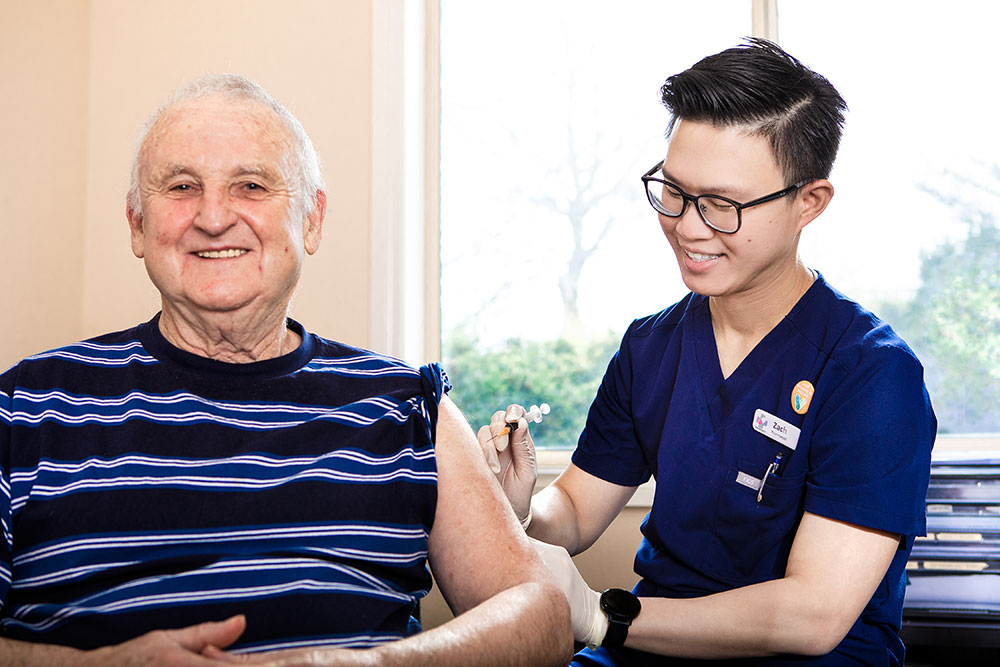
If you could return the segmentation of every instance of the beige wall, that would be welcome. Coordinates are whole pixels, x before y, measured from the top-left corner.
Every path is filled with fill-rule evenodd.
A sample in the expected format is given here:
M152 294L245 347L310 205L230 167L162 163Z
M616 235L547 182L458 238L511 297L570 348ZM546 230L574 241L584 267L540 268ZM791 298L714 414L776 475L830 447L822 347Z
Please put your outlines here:
M5 368L24 355L77 337L81 332L84 212L86 188L88 50L88 3L81 2L49 3L24 3L13 0L0 0L0 142L0 367Z
M133 142L145 119L174 88L198 75L218 71L235 71L255 79L292 110L310 133L324 163L329 205L323 244L318 254L308 259L292 312L312 331L362 346L369 340L369 218L371 103L371 3L363 0L286 0L280 6L268 0L172 0L168 3L127 0L0 0L0 73L4 102L0 106L0 314L0 366L5 368L25 355L85 337L126 327L151 317L159 303L140 262L130 254L123 205Z

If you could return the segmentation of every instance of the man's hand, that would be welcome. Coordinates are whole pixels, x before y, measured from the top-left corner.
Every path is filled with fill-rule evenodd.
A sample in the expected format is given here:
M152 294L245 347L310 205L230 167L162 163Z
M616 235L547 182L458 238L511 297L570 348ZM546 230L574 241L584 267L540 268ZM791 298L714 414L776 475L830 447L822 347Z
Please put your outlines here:
M600 594L590 588L582 577L565 548L529 538L533 546L552 576L554 582L562 591L570 605L572 626L576 640L593 647L599 646L603 640L608 628L608 618L600 608Z
M490 424L480 428L477 434L478 441L488 465L497 478L519 521L526 526L530 510L531 497L537 478L537 461L535 449L528 426L528 422L524 419L525 409L519 405L511 405L505 411L498 411L493 414ZM506 427L506 422L518 422L518 428L511 433L500 435Z
M164 630L154 631L114 646L105 647L86 653L82 664L106 667L159 666L172 667L176 666L207 667L214 665L218 666L220 662L210 657L211 647L228 647L245 631L246 623L244 616L236 616L221 622L210 622L175 630Z

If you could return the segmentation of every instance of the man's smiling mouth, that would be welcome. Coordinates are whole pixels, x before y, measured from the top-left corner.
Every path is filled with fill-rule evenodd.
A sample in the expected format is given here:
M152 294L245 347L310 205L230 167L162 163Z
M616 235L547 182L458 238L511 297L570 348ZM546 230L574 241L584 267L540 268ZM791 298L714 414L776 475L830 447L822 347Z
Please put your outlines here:
M211 259L226 258L232 258L240 256L250 251L243 249L227 249L225 250L219 250L199 251L195 253L198 257Z
M703 262L718 258L722 255L712 255L694 252L688 250L684 250L685 254L695 262Z

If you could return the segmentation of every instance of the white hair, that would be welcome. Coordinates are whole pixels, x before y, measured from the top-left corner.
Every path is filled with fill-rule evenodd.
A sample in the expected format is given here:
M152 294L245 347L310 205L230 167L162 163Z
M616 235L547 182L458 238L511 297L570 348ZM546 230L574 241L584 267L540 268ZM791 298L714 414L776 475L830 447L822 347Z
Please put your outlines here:
M325 188L319 158L311 141L301 124L289 110L258 84L241 75L226 73L205 76L193 81L179 89L149 118L138 137L133 154L130 182L126 203L129 210L142 215L139 182L139 167L149 133L166 112L177 104L207 96L216 95L259 104L272 111L289 133L293 141L293 157L300 181L296 196L299 209L307 216L315 210L317 194Z

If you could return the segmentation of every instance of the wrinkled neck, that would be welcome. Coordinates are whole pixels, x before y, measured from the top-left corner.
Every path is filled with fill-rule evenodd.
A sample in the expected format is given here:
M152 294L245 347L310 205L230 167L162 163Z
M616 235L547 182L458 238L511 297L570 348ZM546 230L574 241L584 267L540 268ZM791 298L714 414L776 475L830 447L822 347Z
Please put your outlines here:
M287 306L274 309L263 317L257 312L252 316L238 312L223 312L197 313L164 303L159 323L159 330L166 340L176 347L192 354L229 363L249 363L278 357L297 348L301 342L301 337L287 327Z

